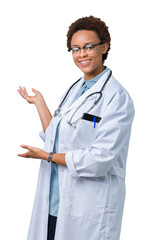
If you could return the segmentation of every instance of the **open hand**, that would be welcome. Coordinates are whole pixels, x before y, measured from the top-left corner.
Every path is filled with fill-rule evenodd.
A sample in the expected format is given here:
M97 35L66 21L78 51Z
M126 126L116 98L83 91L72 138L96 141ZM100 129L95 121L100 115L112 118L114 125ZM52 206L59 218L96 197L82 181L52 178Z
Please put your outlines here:
M39 148L33 147L26 145L21 145L21 147L26 149L29 151L27 152L22 154L18 154L18 156L28 158L42 159L47 160L49 155L50 154L46 152Z
M43 98L42 94L38 91L36 89L32 88L32 92L36 94L33 96L28 95L27 91L25 87L22 88L20 85L18 90L17 90L20 95L26 100L28 101L28 103L34 104L38 101L42 101L43 99Z

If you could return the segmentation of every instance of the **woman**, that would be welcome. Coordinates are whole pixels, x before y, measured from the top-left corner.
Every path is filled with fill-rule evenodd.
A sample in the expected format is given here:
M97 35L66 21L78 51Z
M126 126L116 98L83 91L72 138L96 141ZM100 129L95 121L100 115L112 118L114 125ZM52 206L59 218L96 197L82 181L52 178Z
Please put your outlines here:
M132 122L134 115L134 109L132 100L127 92L113 76L111 70L103 65L108 55L110 48L110 35L107 27L101 19L91 16L79 19L70 25L67 37L67 44L68 50L72 52L73 59L75 63L85 75L80 79L64 94L58 111L56 111L53 117L48 109L41 93L34 89L35 96L29 96L25 88L20 87L18 91L29 103L33 103L37 108L42 123L43 131L39 134L45 142L44 150L25 145L20 146L28 150L26 153L17 155L21 157L42 159L40 168L37 188L31 221L27 240L43 240L47 239L64 240L119 240L125 195L125 172L127 155Z

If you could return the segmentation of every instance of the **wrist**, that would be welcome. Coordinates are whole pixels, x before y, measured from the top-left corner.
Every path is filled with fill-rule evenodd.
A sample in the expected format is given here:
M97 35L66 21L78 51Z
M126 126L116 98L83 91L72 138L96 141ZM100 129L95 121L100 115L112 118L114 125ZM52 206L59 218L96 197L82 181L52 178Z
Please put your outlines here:
M49 154L48 152L43 151L43 158L44 160L48 160Z
M34 104L37 106L35 107L44 106L45 105L45 101L42 95L40 98L36 98L34 102Z
M53 160L53 156L55 152L50 152L48 158L49 159L46 161L51 162L55 164L56 164Z

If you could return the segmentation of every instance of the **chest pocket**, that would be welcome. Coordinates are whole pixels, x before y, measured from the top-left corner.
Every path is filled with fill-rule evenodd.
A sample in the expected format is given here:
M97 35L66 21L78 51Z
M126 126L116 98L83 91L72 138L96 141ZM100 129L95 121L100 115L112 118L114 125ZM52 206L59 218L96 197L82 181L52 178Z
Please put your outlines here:
M88 118L87 117L80 119L80 120L77 124L77 128L78 130L76 140L76 145L82 147L80 148L85 148L91 146L92 143L95 139L97 135L98 131L99 122L94 122L90 119L86 119Z

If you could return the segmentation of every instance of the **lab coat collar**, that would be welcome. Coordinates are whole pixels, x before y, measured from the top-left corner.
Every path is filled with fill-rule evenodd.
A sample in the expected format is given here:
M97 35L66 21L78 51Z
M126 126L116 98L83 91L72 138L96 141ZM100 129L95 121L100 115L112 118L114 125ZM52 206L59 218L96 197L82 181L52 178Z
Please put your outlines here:
M84 81L84 78L82 78L74 89L72 90L71 91L69 102L69 103L73 103L71 105L69 104L68 103L69 107L70 108L65 108L67 109L62 111L65 113L79 106L86 98L86 97L95 92L96 92L100 91L106 80L109 75L109 74L111 70L109 69L92 87L85 92L75 101L74 100L80 88ZM93 99L96 98L96 94L93 95L88 98L88 102L89 101Z

